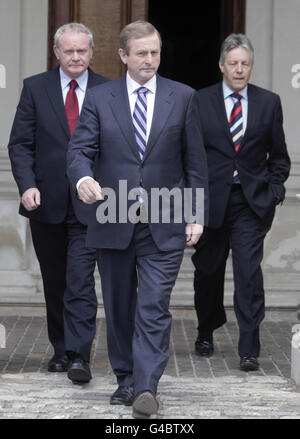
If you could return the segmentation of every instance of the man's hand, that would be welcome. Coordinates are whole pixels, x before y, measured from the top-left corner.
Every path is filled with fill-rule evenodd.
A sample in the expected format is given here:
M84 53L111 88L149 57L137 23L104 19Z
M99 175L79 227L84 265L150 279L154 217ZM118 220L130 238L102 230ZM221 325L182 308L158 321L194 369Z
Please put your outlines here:
M28 188L23 194L21 200L22 204L27 211L32 211L36 209L40 206L41 202L40 197L40 193L38 189L36 188Z
M78 190L78 195L80 199L81 200L85 203L88 204L92 204L99 200L103 199L101 188L98 182L91 178L89 178L80 183Z
M186 237L186 245L188 246L192 246L196 244L200 238L203 232L203 226L200 224L187 224L185 229Z

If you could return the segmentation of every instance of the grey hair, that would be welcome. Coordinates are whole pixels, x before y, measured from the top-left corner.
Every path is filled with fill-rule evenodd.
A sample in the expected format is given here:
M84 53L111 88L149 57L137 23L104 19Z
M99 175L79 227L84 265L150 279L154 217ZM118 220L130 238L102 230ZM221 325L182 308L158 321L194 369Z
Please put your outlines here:
M54 43L58 49L59 47L59 39L63 33L68 32L81 32L87 34L89 38L89 44L90 48L93 47L94 43L93 39L93 35L90 29L84 25L80 23L72 22L74 23L68 23L63 25L59 28L57 30L54 36Z
M242 47L246 49L250 52L252 65L254 62L254 50L252 45L249 39L246 35L239 33L238 34L232 33L225 39L221 46L220 59L221 64L224 65L225 59L228 52L235 48Z
M132 39L137 39L145 37L156 33L158 37L160 42L160 47L162 44L162 42L160 34L156 28L150 23L142 20L139 20L134 22L130 23L123 28L120 34L119 43L119 47L126 52L127 56L129 53L129 41Z

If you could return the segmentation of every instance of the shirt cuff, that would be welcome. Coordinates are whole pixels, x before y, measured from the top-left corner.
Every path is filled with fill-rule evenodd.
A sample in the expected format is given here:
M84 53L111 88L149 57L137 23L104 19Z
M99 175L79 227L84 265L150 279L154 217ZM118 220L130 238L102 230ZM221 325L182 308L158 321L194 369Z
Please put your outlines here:
M89 176L84 176L86 177L81 177L83 178L79 179L76 185L76 187L77 191L78 191L80 184L84 181L88 179L93 179L93 178Z

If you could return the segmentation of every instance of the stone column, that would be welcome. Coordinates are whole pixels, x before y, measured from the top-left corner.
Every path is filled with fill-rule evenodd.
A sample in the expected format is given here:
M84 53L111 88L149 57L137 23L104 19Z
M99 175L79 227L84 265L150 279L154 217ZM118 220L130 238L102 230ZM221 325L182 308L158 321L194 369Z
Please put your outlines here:
M299 141L300 135L299 112L299 104L300 82L295 80L295 64L300 64L299 50L300 32L299 22L300 4L298 0L287 0L283 2L279 0L252 0L247 2L246 21L246 33L253 43L255 54L254 70L250 82L279 94L281 98L284 117L284 127L288 149L292 162L292 167L290 176L286 183L287 192L284 204L277 207L275 219L272 228L265 241L265 254L263 266L265 275L266 303L284 307L295 306L300 303L300 204L296 198L296 193L300 193L300 158Z
M294 381L296 385L298 390L300 390L300 324L298 324L293 326L292 330L293 336L292 335L291 356L291 377L293 381Z
M0 303L10 302L29 302L41 300L40 281L39 271L33 251L27 220L18 215L19 197L16 185L12 177L7 148L9 135L20 94L23 78L46 70L47 62L47 42L48 0L1 0L0 5L0 112L1 116L0 125Z
M0 325L0 349L6 347L6 333L5 328L1 323Z

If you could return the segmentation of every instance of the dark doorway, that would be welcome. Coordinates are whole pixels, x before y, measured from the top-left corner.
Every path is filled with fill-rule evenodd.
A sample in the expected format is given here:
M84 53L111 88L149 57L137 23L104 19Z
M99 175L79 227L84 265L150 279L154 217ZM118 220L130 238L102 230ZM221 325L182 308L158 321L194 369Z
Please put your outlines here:
M148 7L148 19L160 32L162 37L163 43L161 63L159 70L159 74L168 78L185 83L196 89L202 88L218 82L220 78L218 64L221 39L221 26L222 0L214 0L209 2L189 0L185 1L167 0L149 0Z

